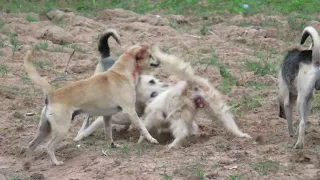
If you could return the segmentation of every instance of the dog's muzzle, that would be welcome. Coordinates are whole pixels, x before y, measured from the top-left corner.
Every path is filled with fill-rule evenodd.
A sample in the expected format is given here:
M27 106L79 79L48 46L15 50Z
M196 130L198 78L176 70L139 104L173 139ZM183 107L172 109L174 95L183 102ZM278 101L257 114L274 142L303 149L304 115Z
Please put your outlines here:
M205 104L203 98L201 96L197 96L194 100L194 102L197 108L203 108Z

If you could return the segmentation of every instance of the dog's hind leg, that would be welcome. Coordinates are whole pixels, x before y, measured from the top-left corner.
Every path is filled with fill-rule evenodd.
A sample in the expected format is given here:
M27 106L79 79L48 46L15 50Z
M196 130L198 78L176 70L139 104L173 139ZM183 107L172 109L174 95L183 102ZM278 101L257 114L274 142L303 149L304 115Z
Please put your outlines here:
M112 135L112 129L111 116L103 116L104 128L105 139L109 142L110 142L110 146L113 148L119 147L119 145L118 145L115 143L114 143Z
M103 122L103 116L99 116L90 126L83 131L78 134L74 139L74 141L79 141L86 137L87 137L91 134L96 130L101 127L103 127L104 120Z
M34 150L49 134L51 130L50 125L47 119L46 118L46 105L42 110L41 112L40 121L38 126L36 135L34 139L28 144L29 149Z
M298 94L298 107L300 123L299 124L298 135L298 139L294 147L296 149L302 149L304 146L305 132L305 128L309 113L309 110L311 106L312 100L312 94L308 96Z
M90 120L89 122L90 118L90 116L91 115L87 114L83 122L81 129L78 131L77 136L78 136L87 129L90 125Z
M152 137L148 131L145 126L142 122L138 116L136 112L133 108L129 108L127 109L123 109L123 113L131 120L132 124L133 124L139 128L140 129L140 133L142 133L142 135L146 137L146 139L152 143L157 144L158 144L158 141Z
M178 147L181 143L181 141L187 137L189 133L188 132L188 128L187 126L182 119L177 119L179 120L173 120L172 124L171 124L170 128L175 139L174 138L173 142L168 145L169 150L170 149L174 147Z

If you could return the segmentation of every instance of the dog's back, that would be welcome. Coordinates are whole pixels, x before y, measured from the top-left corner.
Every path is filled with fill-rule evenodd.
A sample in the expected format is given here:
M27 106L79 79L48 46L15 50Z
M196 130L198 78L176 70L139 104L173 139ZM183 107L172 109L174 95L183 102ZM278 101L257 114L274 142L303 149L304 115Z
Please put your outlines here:
M289 88L294 85L295 78L297 77L299 70L300 65L301 63L306 64L311 64L312 62L312 50L307 50L301 51L297 49L292 49L294 50L289 51L285 58L284 59L283 63L281 66L281 74L285 82Z

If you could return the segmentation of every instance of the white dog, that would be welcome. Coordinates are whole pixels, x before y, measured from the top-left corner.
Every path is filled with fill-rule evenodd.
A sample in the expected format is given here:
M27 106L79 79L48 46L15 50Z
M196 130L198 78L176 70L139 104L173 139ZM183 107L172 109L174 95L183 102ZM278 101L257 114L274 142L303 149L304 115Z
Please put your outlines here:
M181 81L171 87L167 90L156 97L147 106L142 120L148 130L155 127L159 129L167 126L174 137L174 141L167 146L170 148L179 146L181 141L190 135L196 135L198 131L198 127L196 123L195 117L202 107L208 115L216 117L225 125L226 129L238 137L251 138L251 136L240 131L234 120L234 117L229 110L229 108L222 98L221 94L205 79L194 74L193 70L189 64L184 62L176 57L172 55L165 54L156 47L152 55L160 61L165 70L177 76ZM138 143L141 143L145 139L143 135L141 135Z

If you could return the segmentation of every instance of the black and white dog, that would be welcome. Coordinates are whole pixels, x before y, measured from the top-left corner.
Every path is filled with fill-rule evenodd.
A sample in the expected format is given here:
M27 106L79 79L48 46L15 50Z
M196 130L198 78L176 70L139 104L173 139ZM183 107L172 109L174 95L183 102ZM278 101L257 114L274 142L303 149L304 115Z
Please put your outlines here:
M315 88L318 91L320 88L320 41L318 33L313 27L309 26L303 30L301 42L302 45L310 35L311 36L313 43L308 50L302 50L294 49L289 51L284 60L281 66L279 76L279 102L280 106L279 110L279 117L287 119L289 134L291 137L295 135L294 134L292 119L293 118L292 113L293 106L297 100L299 118L300 122L299 127L297 131L298 139L294 147L294 148L298 149L302 149L304 145L305 128L309 113L311 109L311 105Z

